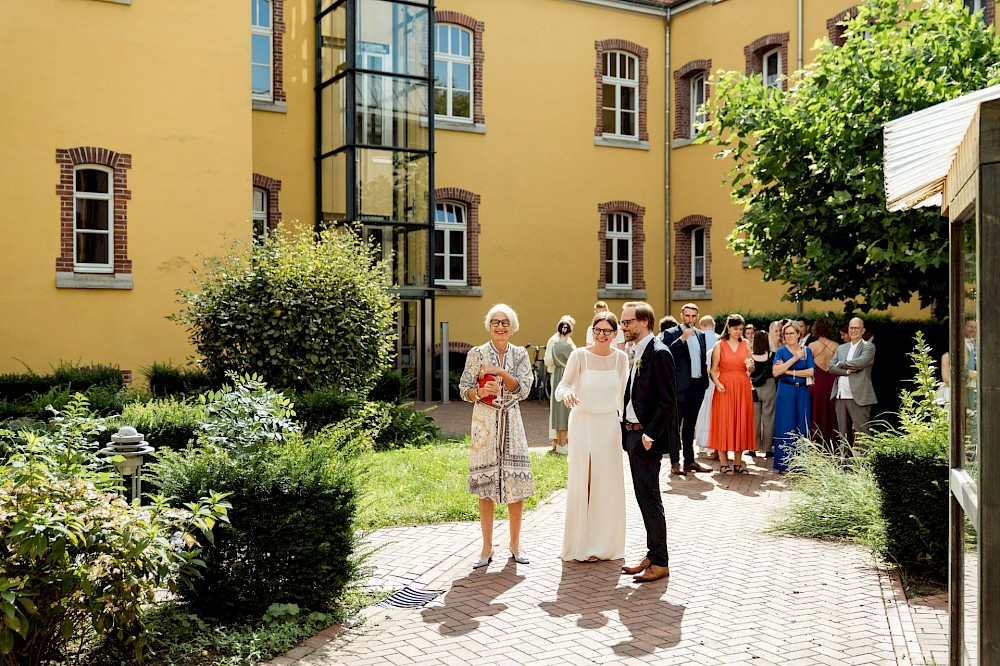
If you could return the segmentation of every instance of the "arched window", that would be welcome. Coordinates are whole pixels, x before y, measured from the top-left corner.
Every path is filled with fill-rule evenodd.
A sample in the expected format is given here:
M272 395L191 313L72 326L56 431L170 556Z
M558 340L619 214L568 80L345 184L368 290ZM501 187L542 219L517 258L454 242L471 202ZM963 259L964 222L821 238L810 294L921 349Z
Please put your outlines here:
M698 126L705 122L706 118L704 106L706 99L706 79L704 74L697 74L691 78L690 85L690 113L691 123L690 136L694 137L697 132Z
M114 273L113 250L114 228L112 217L114 202L112 191L113 173L111 169L105 167L87 164L74 167L74 273Z
M262 188L253 187L253 209L252 214L253 236L255 242L265 240L268 230L268 192Z
M467 211L465 206L459 203L445 201L436 203L436 213L434 233L434 278L436 283L442 285L465 286L467 282L467 260L468 256L467 245Z
M603 124L605 136L621 137L634 139L638 137L639 65L637 56L621 51L609 51L604 54L602 78L603 93L602 98Z
M625 213L609 213L607 217L605 243L605 284L607 289L626 289L632 287L632 216Z
M763 36L744 47L745 63L745 72L747 76L757 74L762 76L765 85L787 91L787 73L789 33L776 33Z
M691 232L691 265L690 269L692 290L704 290L706 287L707 265L707 254L705 228L701 227L696 227Z
M252 95L255 100L273 101L273 70L274 66L273 53L273 41L274 31L272 5L270 0L251 0L251 71Z
M473 65L473 33L465 28L448 24L437 24L435 28L435 52L434 71L435 75L434 108L435 114L446 119L468 122L473 121Z
M765 85L773 88L781 86L781 77L783 73L783 65L780 49L773 49L762 55L762 74Z

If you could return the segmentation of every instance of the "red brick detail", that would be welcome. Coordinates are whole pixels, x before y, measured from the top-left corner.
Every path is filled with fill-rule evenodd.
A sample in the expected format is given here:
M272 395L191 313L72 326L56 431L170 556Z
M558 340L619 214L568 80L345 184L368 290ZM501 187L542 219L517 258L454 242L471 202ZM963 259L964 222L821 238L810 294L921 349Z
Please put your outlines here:
M840 12L826 21L827 28L830 41L833 45L838 47L843 46L846 40L844 34L846 30L844 23L857 15L858 11L858 6L854 6Z
M272 55L273 59L272 78L272 93L274 102L286 102L286 95L283 86L283 37L286 30L286 25L283 19L283 8L284 0L271 0L272 4Z
M482 282L479 270L478 254L479 238L481 229L479 219L479 207L481 199L480 195L460 188L447 187L435 189L435 202L455 202L463 204L466 208L467 219L466 224L467 241L466 246L467 255L466 259L467 267L466 286L481 286Z
M673 137L679 139L692 138L691 123L691 80L698 75L704 75L707 83L713 62L709 60L694 60L687 63L673 73L674 83L674 128Z
M465 14L447 10L435 11L434 24L443 23L456 25L467 29L473 33L473 121L477 124L485 124L485 120L483 108L483 66L485 58L483 44L483 35L485 28L485 23Z
M711 274L711 254L710 231L712 224L712 219L702 215L691 215L684 218L674 225L674 290L691 290L692 268L692 239L693 231L699 228L703 228L705 232L705 289L712 289Z
M995 29L995 0L987 0L985 7L984 16L985 22L987 26L993 26Z
M113 229L112 266L115 274L132 274L132 263L128 256L127 233L127 203L131 198L131 192L127 187L127 170L131 168L131 155L119 153L101 147L77 147L69 149L56 149L56 160L61 174L55 191L60 197L60 253L56 261L56 272L73 272L75 264L74 249L75 224L74 215L74 167L82 165L103 166L112 169L112 221Z
M604 54L609 51L621 51L637 56L639 66L638 95L638 140L643 141L649 141L647 125L648 64L648 49L628 40L620 39L595 40L596 60L595 75L596 91L596 117L595 136L600 137L604 135L603 119L603 64Z
M749 76L755 74L762 74L763 68L763 58L764 54L776 48L780 49L782 65L782 90L788 91L789 62L788 51L789 33L775 33L761 37L744 47L745 61L745 74Z
M279 207L279 195L281 188L281 181L257 173L253 173L253 187L263 189L267 194L267 227L269 231L274 231L277 227L282 218Z
M622 200L617 200L599 204L600 223L598 237L599 249L598 290L606 289L607 285L606 274L606 244L608 215L614 213L626 213L632 217L632 244L632 290L645 290L644 269L644 218L645 208L635 203Z

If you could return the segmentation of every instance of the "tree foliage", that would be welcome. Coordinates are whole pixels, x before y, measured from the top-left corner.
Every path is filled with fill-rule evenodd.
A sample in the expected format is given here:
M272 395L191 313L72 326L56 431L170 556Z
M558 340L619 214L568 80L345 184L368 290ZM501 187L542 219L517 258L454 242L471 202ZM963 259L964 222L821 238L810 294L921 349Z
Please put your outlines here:
M196 278L200 289L180 291L182 311L173 317L188 326L190 338L202 357L199 361L218 385L228 372L243 375L254 372L271 386L301 390L327 386L366 392L389 362L395 339L394 328L395 303L388 291L390 282L385 265L377 259L373 248L348 230L327 230L317 239L311 232L275 233L260 245L235 244L225 257L207 259L204 272Z
M744 211L729 239L731 248L749 257L750 266L761 269L765 280L787 283L786 300L844 300L846 311L877 309L906 302L918 291L922 305L946 301L948 249L945 222L933 207L893 213L886 210L882 164L882 126L885 122L1000 81L1000 41L979 15L971 16L957 0L931 0L920 5L903 0L869 0L845 26L846 44L836 47L826 37L818 42L815 62L790 78L788 91L765 87L760 76L725 71L716 79L717 95L707 105L712 121L703 126L700 138L728 148L718 155L736 161L726 180Z

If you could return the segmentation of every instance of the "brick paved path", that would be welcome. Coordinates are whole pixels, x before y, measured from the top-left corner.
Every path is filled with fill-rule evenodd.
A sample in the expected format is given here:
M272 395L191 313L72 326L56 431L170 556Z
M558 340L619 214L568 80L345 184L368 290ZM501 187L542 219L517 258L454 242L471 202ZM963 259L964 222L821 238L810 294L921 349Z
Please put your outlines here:
M333 627L271 663L323 666L338 664L589 664L596 663L721 664L744 662L759 664L926 664L931 650L921 650L921 639L933 638L940 611L922 616L919 633L896 578L878 569L863 550L848 545L785 537L766 532L770 515L790 498L784 479L765 469L761 458L746 477L703 474L688 480L662 479L668 524L671 577L641 586L618 574L621 562L565 563L559 559L564 513L564 490L525 516L522 543L533 563L519 566L507 557L507 525L499 522L495 530L496 557L488 569L470 570L480 550L477 522L379 530L368 541L379 549L370 561L377 571L370 584L396 589L405 585L447 591L422 609L367 609L363 625L352 628ZM623 455L627 497L627 556L630 563L645 554L644 534ZM436 409L435 418L449 431L449 418L456 421L469 406L460 403ZM531 444L547 446L545 426L532 411L539 440ZM937 642L933 655L941 665L941 643Z

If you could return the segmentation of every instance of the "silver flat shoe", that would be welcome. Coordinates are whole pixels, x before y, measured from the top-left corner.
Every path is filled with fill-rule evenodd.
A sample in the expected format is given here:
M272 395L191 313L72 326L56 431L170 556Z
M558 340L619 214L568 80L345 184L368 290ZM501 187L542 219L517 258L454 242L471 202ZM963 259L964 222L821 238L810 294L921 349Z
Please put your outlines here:
M521 564L529 564L530 562L529 558L526 553L522 552L518 553L511 553L511 558L515 560L516 563Z
M474 570L485 567L490 564L493 558L493 552L488 557L478 560L472 564L472 569Z

